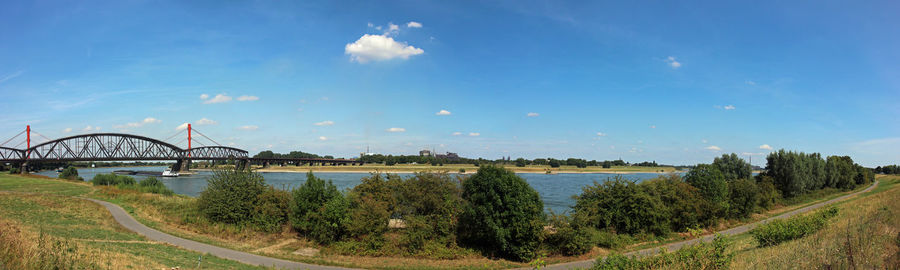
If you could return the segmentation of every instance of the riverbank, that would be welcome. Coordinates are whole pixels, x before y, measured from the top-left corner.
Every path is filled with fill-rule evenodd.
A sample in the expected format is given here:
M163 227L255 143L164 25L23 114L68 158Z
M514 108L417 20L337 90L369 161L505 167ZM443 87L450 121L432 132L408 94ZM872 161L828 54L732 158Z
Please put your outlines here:
M353 166L349 165L339 166L310 166L306 165L296 166L289 165L285 166L254 167L256 171L263 172L282 172L305 173L310 171L314 172L355 173L372 173L376 172L387 173L443 172L469 174L477 172L478 167L471 164L446 164L442 166L434 166L426 164L407 164L390 166L366 164L361 166ZM595 173L618 174L653 173L662 174L684 172L678 171L673 167L651 167L629 166L616 166L609 168L604 168L600 166L591 166L584 168L578 168L574 166L561 166L557 168L552 168L549 166L543 166L531 165L523 167L519 167L512 165L502 166L517 173L548 174L591 174Z

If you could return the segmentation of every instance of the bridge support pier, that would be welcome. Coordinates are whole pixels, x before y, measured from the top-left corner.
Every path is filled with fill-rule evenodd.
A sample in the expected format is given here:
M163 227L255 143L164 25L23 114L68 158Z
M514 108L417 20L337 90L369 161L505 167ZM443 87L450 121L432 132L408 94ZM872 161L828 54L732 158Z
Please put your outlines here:
M181 160L177 160L175 164L172 167L171 171L174 172L189 172L190 170L191 160L185 159Z

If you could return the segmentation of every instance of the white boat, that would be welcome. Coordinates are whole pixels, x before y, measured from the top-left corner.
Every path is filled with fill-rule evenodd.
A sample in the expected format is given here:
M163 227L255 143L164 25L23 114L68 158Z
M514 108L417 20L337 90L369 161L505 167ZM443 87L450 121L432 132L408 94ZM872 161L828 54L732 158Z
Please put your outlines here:
M178 177L179 175L180 174L176 172L172 172L170 169L166 169L161 175L163 177Z

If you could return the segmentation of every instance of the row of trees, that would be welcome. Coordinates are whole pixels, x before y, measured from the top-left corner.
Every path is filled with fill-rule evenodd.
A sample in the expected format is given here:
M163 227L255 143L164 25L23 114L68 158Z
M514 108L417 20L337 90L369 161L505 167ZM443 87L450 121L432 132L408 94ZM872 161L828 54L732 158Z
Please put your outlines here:
M253 158L317 158L334 159L334 157L329 155L324 156L320 156L316 154L308 153L300 151L292 151L286 154L276 153L270 150L266 150L259 153L253 156Z
M208 180L209 184L198 200L198 207L205 216L213 221L237 224L253 224L265 231L275 232L288 224L302 236L326 245L332 244L347 249L354 254L374 254L393 244L413 255L435 249L454 250L462 246L482 251L487 256L497 256L525 262L534 257L541 243L544 223L543 204L537 192L513 172L500 167L484 166L474 175L467 178L452 178L448 174L430 173L419 173L405 179L395 175L382 176L378 174L362 179L362 183L345 192L339 191L332 183L309 173L303 185L289 192L277 190L265 184L262 176L256 173L237 171L220 171ZM399 219L405 228L399 231L389 229L390 219ZM392 233L399 234L399 241L387 241L386 235Z
M885 166L879 166L874 169L874 172L878 174L900 174L900 166L896 165L889 165Z
M767 158L767 166L764 174L772 178L776 186L785 198L793 197L814 190L826 188L852 189L856 186L874 181L874 172L857 164L848 156L830 156L825 159L818 153L807 154L802 152L785 151L784 149L771 153Z

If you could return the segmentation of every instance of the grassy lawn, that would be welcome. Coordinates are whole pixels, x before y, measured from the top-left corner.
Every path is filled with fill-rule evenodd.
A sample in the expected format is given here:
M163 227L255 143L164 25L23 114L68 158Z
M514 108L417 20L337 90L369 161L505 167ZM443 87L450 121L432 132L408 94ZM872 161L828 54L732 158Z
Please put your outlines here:
M900 181L900 176L879 177L880 185L871 192L836 204L839 210L838 216L828 223L825 228L814 234L803 238L764 248L758 248L755 240L747 234L736 238L735 247L737 253L732 267L736 269L769 269L773 268L822 269L826 268L843 269L857 268L874 269L897 267L900 263L900 199L900 190L897 186Z
M79 183L58 180L2 175L0 179L0 190L10 191L33 192L40 194L0 193L0 266L8 266L12 269L23 268L81 268L140 269L180 267L184 269L195 269L202 254L147 240L143 237L127 230L118 225L106 209L92 202L67 196L91 192L92 187ZM228 260L204 255L199 267L209 269L263 269Z

